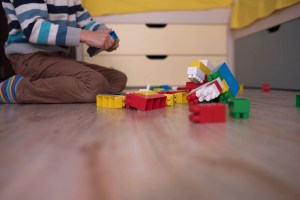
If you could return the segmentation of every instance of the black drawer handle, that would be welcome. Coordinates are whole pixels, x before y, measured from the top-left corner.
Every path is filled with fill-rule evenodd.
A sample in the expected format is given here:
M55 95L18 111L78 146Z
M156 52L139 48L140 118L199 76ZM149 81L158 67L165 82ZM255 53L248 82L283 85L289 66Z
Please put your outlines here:
M269 34L270 33L274 33L276 32L280 29L280 25L278 25L273 27L272 27L268 29Z
M147 27L152 28L164 28L168 25L166 24L145 24Z
M151 60L163 60L167 58L169 56L165 55L146 55L147 58Z

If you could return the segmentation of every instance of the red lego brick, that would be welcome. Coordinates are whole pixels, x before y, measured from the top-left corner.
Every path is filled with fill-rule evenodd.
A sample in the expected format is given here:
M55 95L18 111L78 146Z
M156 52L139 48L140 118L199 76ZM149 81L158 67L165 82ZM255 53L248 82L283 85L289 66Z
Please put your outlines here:
M212 104L207 104L191 105L189 109L192 114L189 115L189 119L194 122L204 123L213 122L225 122L226 120L226 107L224 104L218 103L214 103Z
M264 83L262 86L263 93L264 92L269 92L271 87L271 85L267 83Z
M146 96L141 94L135 93L128 93L130 94L126 94L126 108L135 108L143 111L147 111L155 109L164 108L166 105L166 96L161 94L148 95Z
M186 82L186 91L189 92L194 89L204 84L202 83L198 83L190 82Z

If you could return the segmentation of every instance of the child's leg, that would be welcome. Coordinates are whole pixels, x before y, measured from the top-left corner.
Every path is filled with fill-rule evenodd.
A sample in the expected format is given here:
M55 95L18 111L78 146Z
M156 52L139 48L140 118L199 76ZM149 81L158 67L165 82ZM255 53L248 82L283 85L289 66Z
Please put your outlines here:
M92 69L97 71L103 75L108 81L110 86L109 91L114 94L119 93L125 89L127 80L127 76L122 72L114 69L101 66L93 64L83 62L79 62L91 68Z
M96 94L101 93L109 93L109 83L103 75L88 67L73 60L61 57L57 54L34 53L25 55L15 54L11 56L11 62L16 74L22 74L24 77L19 83L16 94L16 101L19 103L62 103L85 102L95 102Z

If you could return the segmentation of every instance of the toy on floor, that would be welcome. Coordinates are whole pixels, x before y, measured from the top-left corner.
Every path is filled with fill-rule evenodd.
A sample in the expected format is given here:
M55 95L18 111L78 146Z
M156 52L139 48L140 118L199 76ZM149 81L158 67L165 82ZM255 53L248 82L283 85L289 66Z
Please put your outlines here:
M229 106L230 116L236 119L243 118L249 118L250 108L250 101L246 99L242 98L234 98L236 99L231 99L229 102Z
M125 95L126 103L126 108L135 108L139 110L146 111L152 110L155 109L164 108L166 105L166 96L161 94L154 94L146 95L139 93L129 93Z
M226 63L223 63L216 67L212 69L213 65L208 61L202 62L200 59L198 66L203 66L201 67L197 67L197 75L188 74L188 78L194 81L197 80L198 82L198 78L194 79L193 77L201 77L201 84L198 88L192 89L187 97L188 102L191 104L196 104L200 102L206 101L208 102L217 98L218 96L218 101L222 103L228 103L229 99L231 99L235 97L240 89L238 84L228 67ZM211 67L203 67L207 64ZM188 66L188 72L192 72L189 68ZM192 63L198 63L197 61Z
M108 108L124 108L125 106L125 96L119 95L97 95L96 100L96 105L97 107Z
M271 87L271 85L267 83L264 83L262 86L263 93L264 92L269 92Z
M226 120L226 106L225 104L217 103L211 103L207 104L202 104L194 105L190 105L189 109L192 114L189 115L189 119L194 122L202 123L215 122L225 122Z
M299 108L300 108L300 94L298 95L296 95L296 107Z
M87 54L91 57L92 57L100 52L102 50L99 48L93 47L89 47L87 50ZM109 33L113 38L115 41L119 39L118 38L117 34L113 31Z

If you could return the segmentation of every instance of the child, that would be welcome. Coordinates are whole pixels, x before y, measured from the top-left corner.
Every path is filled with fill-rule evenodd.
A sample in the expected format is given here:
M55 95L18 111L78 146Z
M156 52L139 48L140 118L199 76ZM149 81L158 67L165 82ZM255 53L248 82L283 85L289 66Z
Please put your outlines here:
M9 37L5 45L5 52L11 63L16 75L8 79L0 84L0 103L63 103L86 102L95 102L96 94L101 93L120 93L125 87L127 79L125 74L116 70L104 67L77 61L66 57L68 47L78 46L82 42L89 46L99 48L103 51L111 52L117 49L119 45L119 40L115 41L109 34L112 30L107 28L104 24L99 24L92 19L89 14L82 6L80 0L24 0L20 1L12 0L2 0L2 4L8 20Z

